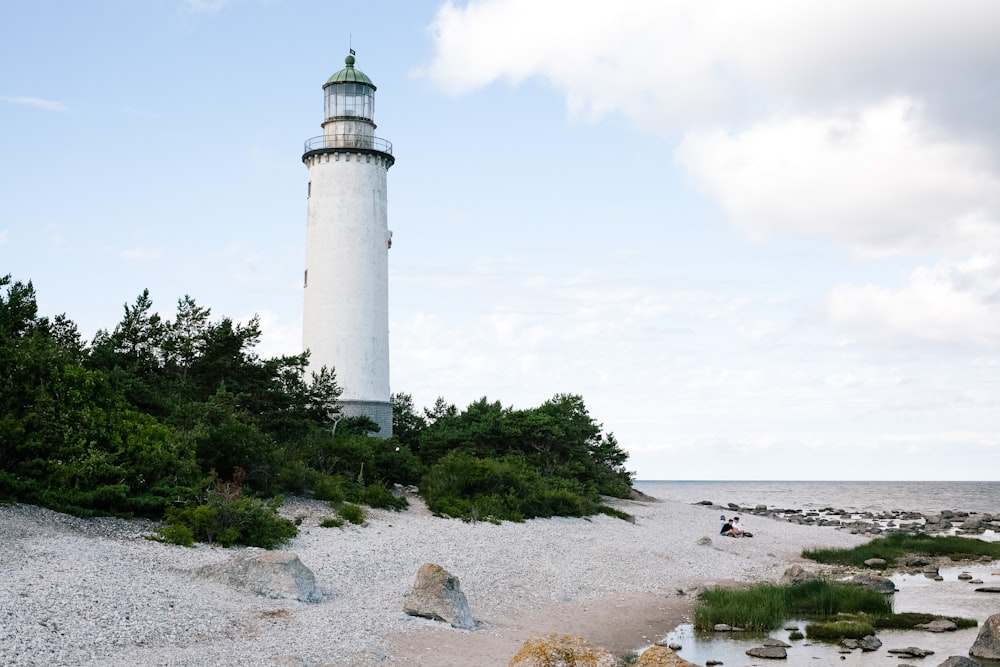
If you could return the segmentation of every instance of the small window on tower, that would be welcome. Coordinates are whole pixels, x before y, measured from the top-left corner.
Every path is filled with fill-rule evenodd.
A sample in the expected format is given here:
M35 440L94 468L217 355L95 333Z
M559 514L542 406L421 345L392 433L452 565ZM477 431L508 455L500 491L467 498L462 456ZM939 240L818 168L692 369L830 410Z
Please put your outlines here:
M308 271L307 268L304 272L304 287L308 287Z
M307 198L311 197L311 182L310 180L307 184Z

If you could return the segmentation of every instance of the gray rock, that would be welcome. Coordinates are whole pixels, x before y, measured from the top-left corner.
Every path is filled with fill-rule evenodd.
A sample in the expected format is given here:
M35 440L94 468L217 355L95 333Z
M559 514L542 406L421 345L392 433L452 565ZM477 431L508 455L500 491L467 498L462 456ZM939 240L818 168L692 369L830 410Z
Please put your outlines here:
M746 651L746 654L752 657L771 659L787 659L787 652L784 647L776 646L763 646L752 648Z
M935 651L914 647L905 647L907 648L889 649L887 652L891 654L902 655L909 657L922 658L933 654Z
M884 593L893 593L897 590L891 579L868 573L861 573L854 576L849 582L853 584L875 592Z
M888 562L884 559L878 558L872 558L864 561L864 564L868 567L875 569L884 569L888 566Z
M712 627L715 632L729 632L733 630L732 626L725 624L717 624Z
M937 666L939 667L982 667L980 662L964 656L952 656Z
M928 564L923 567L922 572L929 575L938 575L939 569L937 565L932 564Z
M769 637L763 641L763 646L775 646L787 648L791 647L791 645L781 640L774 638Z
M712 539L707 536L703 536L696 541L696 544L702 546L712 546Z
M311 570L303 564L295 553L272 551L255 548L249 548L224 562L200 568L196 573L200 576L220 581L236 589L274 599L293 599L305 602L313 602L321 599L322 595L315 585L315 577Z
M944 619L939 619L923 624L919 624L914 627L935 633L946 632L952 632L958 629L957 624L951 621Z
M996 586L986 586L984 587L976 588L974 592L996 593L1000 593L1000 587Z
M407 614L447 622L453 627L463 629L470 629L476 626L465 595L461 589L459 580L437 564L424 563L418 572L412 589L405 602L403 611Z
M860 645L859 640L852 638L843 638L840 643L842 647L853 650L859 648Z
M976 658L981 658L993 660L1000 660L1000 614L993 614L984 622L975 641L969 651L969 655Z
M863 652L872 652L882 647L882 643L878 638L873 635L868 635L859 641L859 646Z

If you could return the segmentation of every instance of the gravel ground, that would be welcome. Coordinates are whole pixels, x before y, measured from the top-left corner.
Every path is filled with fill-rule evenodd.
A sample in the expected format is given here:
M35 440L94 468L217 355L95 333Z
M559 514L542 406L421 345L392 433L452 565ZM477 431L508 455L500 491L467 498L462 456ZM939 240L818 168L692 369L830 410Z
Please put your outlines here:
M417 498L406 512L370 511L367 524L339 529L318 527L319 521L333 514L325 503L292 498L281 511L288 517L303 517L300 534L285 547L311 569L326 596L323 602L310 604L252 596L196 575L197 568L229 559L234 551L208 546L185 548L144 539L156 529L155 523L104 518L84 520L25 505L0 507L0 667L51 665L160 665L181 666L250 665L341 666L407 663L387 638L442 625L405 615L401 609L421 563L435 562L459 578L475 618L486 628L500 620L538 612L560 602L595 600L628 593L672 595L706 581L775 581L806 546L852 547L866 539L845 532L749 517L753 539L719 538L716 510L673 502L613 502L636 517L635 524L602 515L589 519L558 518L515 524L466 523L432 517ZM697 544L706 535L712 544Z

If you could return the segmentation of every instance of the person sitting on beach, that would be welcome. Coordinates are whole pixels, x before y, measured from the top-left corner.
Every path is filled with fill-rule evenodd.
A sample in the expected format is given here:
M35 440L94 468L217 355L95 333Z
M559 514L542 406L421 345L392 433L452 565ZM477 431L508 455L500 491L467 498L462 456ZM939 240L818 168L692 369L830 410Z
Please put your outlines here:
M733 525L732 521L726 521L721 528L720 535L725 536L733 536Z
M733 537L742 537L744 532L741 527L739 523L739 517L733 517L731 524L731 529L728 534Z
M727 524L726 516L724 515L720 515L720 534L725 534L726 529L725 528L726 522Z

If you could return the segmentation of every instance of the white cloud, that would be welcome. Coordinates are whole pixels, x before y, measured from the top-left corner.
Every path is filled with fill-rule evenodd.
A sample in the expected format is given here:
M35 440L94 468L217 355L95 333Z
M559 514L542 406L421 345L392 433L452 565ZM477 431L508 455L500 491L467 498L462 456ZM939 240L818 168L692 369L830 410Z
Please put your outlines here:
M931 267L920 267L911 273L907 284L898 290L872 285L859 286L843 285L832 290L829 300L829 313L833 323L849 330L859 339L883 342L914 341L947 344L974 344L994 347L1000 344L1000 264L995 256L980 255L963 261L944 260Z
M993 27L1000 24L1000 4L989 0L957 0L948 4L929 0L886 0L875 4L861 0L761 0L751 3L734 0L635 0L623 4L600 0L473 0L463 5L446 1L431 28L436 48L433 62L419 71L453 93L466 92L500 80L516 84L535 78L561 91L573 112L592 118L618 112L646 129L669 130L676 122L703 122L773 112L775 107L806 106L815 102L852 104L894 93L931 96L944 105L997 107L988 86L1000 62L1000 46Z
M717 198L736 225L758 240L780 233L820 234L869 255L979 247L985 236L999 249L1000 178L988 152L981 145L952 138L926 122L917 103L905 98L893 98L855 114L823 117L799 116L779 118L736 133L716 129L692 132L682 142L674 155L697 187Z
M34 107L56 112L65 112L69 111L69 107L62 102L40 98L25 96L16 96L12 97L4 96L0 96L0 101L16 104Z

